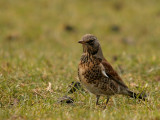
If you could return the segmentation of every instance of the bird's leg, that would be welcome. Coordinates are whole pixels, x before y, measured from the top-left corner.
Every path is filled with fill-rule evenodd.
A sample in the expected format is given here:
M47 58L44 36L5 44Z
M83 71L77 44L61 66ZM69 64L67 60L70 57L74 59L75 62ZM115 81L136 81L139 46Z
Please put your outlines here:
M106 109L106 107L109 101L110 97L108 95L105 103L104 109Z
M98 100L99 102L100 95L96 95L96 105L99 105Z
M110 97L108 96L107 95L107 99L105 104L107 105L109 101Z

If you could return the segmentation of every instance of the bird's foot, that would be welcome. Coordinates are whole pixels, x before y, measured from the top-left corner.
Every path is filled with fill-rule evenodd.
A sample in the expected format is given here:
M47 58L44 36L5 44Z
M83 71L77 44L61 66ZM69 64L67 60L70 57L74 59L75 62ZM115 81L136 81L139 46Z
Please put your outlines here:
M96 102L96 106L99 106L101 104L97 103Z

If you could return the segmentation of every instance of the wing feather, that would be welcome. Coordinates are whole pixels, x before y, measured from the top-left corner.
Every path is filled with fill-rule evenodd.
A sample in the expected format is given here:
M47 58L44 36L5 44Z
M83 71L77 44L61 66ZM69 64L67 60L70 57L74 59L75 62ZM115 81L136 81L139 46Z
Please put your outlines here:
M109 77L110 78L120 85L126 88L128 88L117 73L112 67L106 60L102 60L101 64L100 65L102 72L102 73L105 77Z

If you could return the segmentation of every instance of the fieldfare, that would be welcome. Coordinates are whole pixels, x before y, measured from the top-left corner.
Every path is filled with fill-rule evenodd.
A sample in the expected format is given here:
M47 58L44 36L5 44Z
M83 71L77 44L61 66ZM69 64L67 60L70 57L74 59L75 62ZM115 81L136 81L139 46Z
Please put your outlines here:
M87 90L92 93L96 95L96 105L98 105L98 103L100 96L107 96L107 99L106 104L108 103L110 96L117 94L120 94L129 96L133 98L138 98L144 100L145 100L145 96L141 95L142 94L137 94L131 91L123 81L121 78L113 68L108 61L104 58L100 44L98 40L95 36L90 34L87 34L82 37L82 39L77 43L81 43L83 47L83 54L82 54L78 68L78 76L82 85L84 85Z

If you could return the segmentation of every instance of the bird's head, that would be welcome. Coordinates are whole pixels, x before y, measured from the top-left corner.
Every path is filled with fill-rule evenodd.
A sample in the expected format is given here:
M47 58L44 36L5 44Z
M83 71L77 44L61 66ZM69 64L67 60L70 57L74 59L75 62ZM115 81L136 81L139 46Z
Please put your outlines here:
M98 40L94 35L90 34L85 34L87 35L84 35L80 41L77 42L80 43L83 45L83 51L84 53L88 52L88 53L93 55L97 54L100 48L100 45Z

